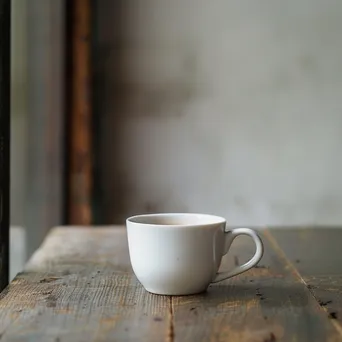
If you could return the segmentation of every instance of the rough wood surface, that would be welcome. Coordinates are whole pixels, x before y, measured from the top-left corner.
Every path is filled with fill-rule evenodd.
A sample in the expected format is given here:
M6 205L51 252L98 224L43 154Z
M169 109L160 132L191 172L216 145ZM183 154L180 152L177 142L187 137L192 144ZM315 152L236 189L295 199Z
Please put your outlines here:
M321 306L338 330L342 332L342 233L342 229L328 228L317 228L315 229L302 229L272 230L271 233L279 247L285 254L292 263L298 274L306 284Z
M288 262L279 252L270 240L268 232L264 232L263 237L265 253L258 267L229 280L211 286L207 293L200 296L178 297L173 299L175 341L249 341L253 342L263 341L267 342L284 341L337 341L342 339L329 319L305 285L297 276ZM222 268L232 267L241 257L251 256L254 252L254 246L248 239L243 237L238 244L233 245L229 256L224 259Z
M265 245L265 255L257 268L220 284L213 285L202 295L178 297L157 296L147 293L137 281L132 273L128 255L126 229L102 228L60 228L53 230L40 249L34 254L23 273L19 274L6 290L0 295L0 331L1 341L147 341L235 341L239 342L316 341L342 341L342 336L338 327L319 303L298 272L280 248L281 243L267 231L262 234ZM236 240L228 256L224 258L223 268L228 268L246 261L255 250L249 238L241 237Z
M19 275L1 295L0 306L0 335L3 341L74 341L164 341L167 337L170 319L169 298L152 295L144 291L133 276L128 258L126 236L122 229L55 229L42 247L32 258L25 271Z
M0 0L0 291L3 290L8 283L9 277L9 215L10 195L9 191L10 173L10 160L9 156L10 150L10 43L11 11L11 0Z

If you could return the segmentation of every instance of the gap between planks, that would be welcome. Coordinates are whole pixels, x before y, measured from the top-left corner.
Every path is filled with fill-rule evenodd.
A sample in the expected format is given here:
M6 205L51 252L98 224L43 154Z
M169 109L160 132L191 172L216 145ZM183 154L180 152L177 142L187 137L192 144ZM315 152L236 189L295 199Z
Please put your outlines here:
M308 286L308 285L303 278L293 263L289 260L284 252L281 248L276 240L277 239L272 236L272 234L268 228L263 231L264 235L269 241L272 246L279 256L285 263L293 273L296 278L300 280L301 284L302 282L308 290L311 295L315 300L316 301L316 305L328 315L328 313L327 308L320 306L317 298L313 292ZM334 326L338 333L342 336L342 327L338 321L336 320L331 320L332 325Z
M174 342L174 315L173 298L174 297L170 296L169 301L169 319L168 336L168 342Z

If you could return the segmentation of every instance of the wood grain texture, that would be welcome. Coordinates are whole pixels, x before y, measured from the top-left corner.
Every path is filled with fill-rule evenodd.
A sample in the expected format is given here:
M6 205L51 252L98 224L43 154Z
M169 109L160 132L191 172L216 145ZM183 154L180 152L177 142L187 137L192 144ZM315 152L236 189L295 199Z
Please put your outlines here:
M173 297L173 303L175 341L256 341L274 342L279 341L341 341L342 338L325 313L307 288L288 265L287 261L278 251L269 240L268 234L264 232L263 237L265 252L259 266L243 274L221 283L211 285L207 293L199 296L179 297ZM254 252L254 245L246 238L242 236L240 242L233 245L229 255L224 258L222 268L229 269L237 262L241 263L241 257L246 261Z
M11 12L11 0L0 0L0 292L7 286L9 278L9 231L10 179L10 159L9 155L10 151L10 44Z
M266 232L262 234L265 245L265 254L258 267L230 280L210 286L207 292L199 295L170 297L153 295L145 291L133 275L129 260L125 229L68 227L54 229L42 246L32 257L23 273L19 274L0 297L0 331L1 341L149 341L207 341L266 342L289 341L309 342L322 341L342 341L342 337L337 326L332 323L324 309L317 301L270 233ZM249 259L254 252L254 245L248 238L238 237L228 255L224 257L222 269L228 269Z
M335 326L342 332L342 233L342 229L328 228L317 228L315 229L298 229L272 230L271 234L280 248L285 254L309 289L315 297Z
M37 251L28 264L25 271L17 276L6 291L2 293L0 303L0 331L1 341L81 341L163 341L167 339L170 318L168 308L170 300L166 297L153 295L145 292L132 274L128 256L125 231L121 229L83 229L71 228L54 230L41 249Z
M71 47L71 75L72 79L70 128L69 133L69 151L70 157L68 197L68 224L90 225L93 219L92 210L92 192L93 188L92 123L91 62L91 0L72 0L69 7L71 14L71 32L72 36Z

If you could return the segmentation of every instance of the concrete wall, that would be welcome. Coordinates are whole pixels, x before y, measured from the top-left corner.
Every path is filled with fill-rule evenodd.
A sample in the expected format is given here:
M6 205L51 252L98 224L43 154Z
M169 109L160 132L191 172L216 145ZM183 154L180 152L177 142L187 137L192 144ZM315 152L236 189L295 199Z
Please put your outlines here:
M12 0L11 5L11 109L11 186L10 190L11 194L11 201L10 206L11 210L10 221L11 225L10 232L10 281L18 272L22 271L27 258L26 231L24 227L25 223L25 210L27 174L27 122L28 118L27 97L28 82L27 73L27 0Z
M10 268L11 278L22 269L26 260L39 245L51 227L62 224L62 180L64 169L62 148L64 141L63 103L64 61L64 0L12 0L11 55L11 195Z
M241 1L167 0L126 1L98 0L96 9L97 29L95 54L96 58L97 113L100 121L99 146L102 150L99 172L103 203L102 223L122 222L126 216L135 213L161 211L190 211L215 213L226 216L232 225L271 225L342 224L342 19L342 2L335 0Z
M27 167L26 169L27 159L27 119L28 115L27 102L27 33L27 2L22 0L11 0L12 23L11 36L11 129L11 218L11 224L18 225L24 225L24 218L26 179Z

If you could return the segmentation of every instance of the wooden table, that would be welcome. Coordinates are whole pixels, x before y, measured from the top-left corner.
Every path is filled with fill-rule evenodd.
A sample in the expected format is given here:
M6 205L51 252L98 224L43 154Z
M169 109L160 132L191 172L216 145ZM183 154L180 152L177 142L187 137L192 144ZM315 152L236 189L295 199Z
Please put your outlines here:
M95 228L57 228L52 231L42 246L30 260L24 272L18 275L0 296L0 341L41 341L48 342L77 341L81 342L92 341L197 341L267 342L288 341L309 342L342 341L342 230L329 228L315 229L285 229L263 230L261 234L265 245L265 254L258 267L227 281L210 286L207 292L201 295L178 297L157 296L146 292L133 275L129 261L125 228L117 227ZM228 268L249 258L254 253L252 241L240 236L234 243L229 255L224 258L222 268Z

